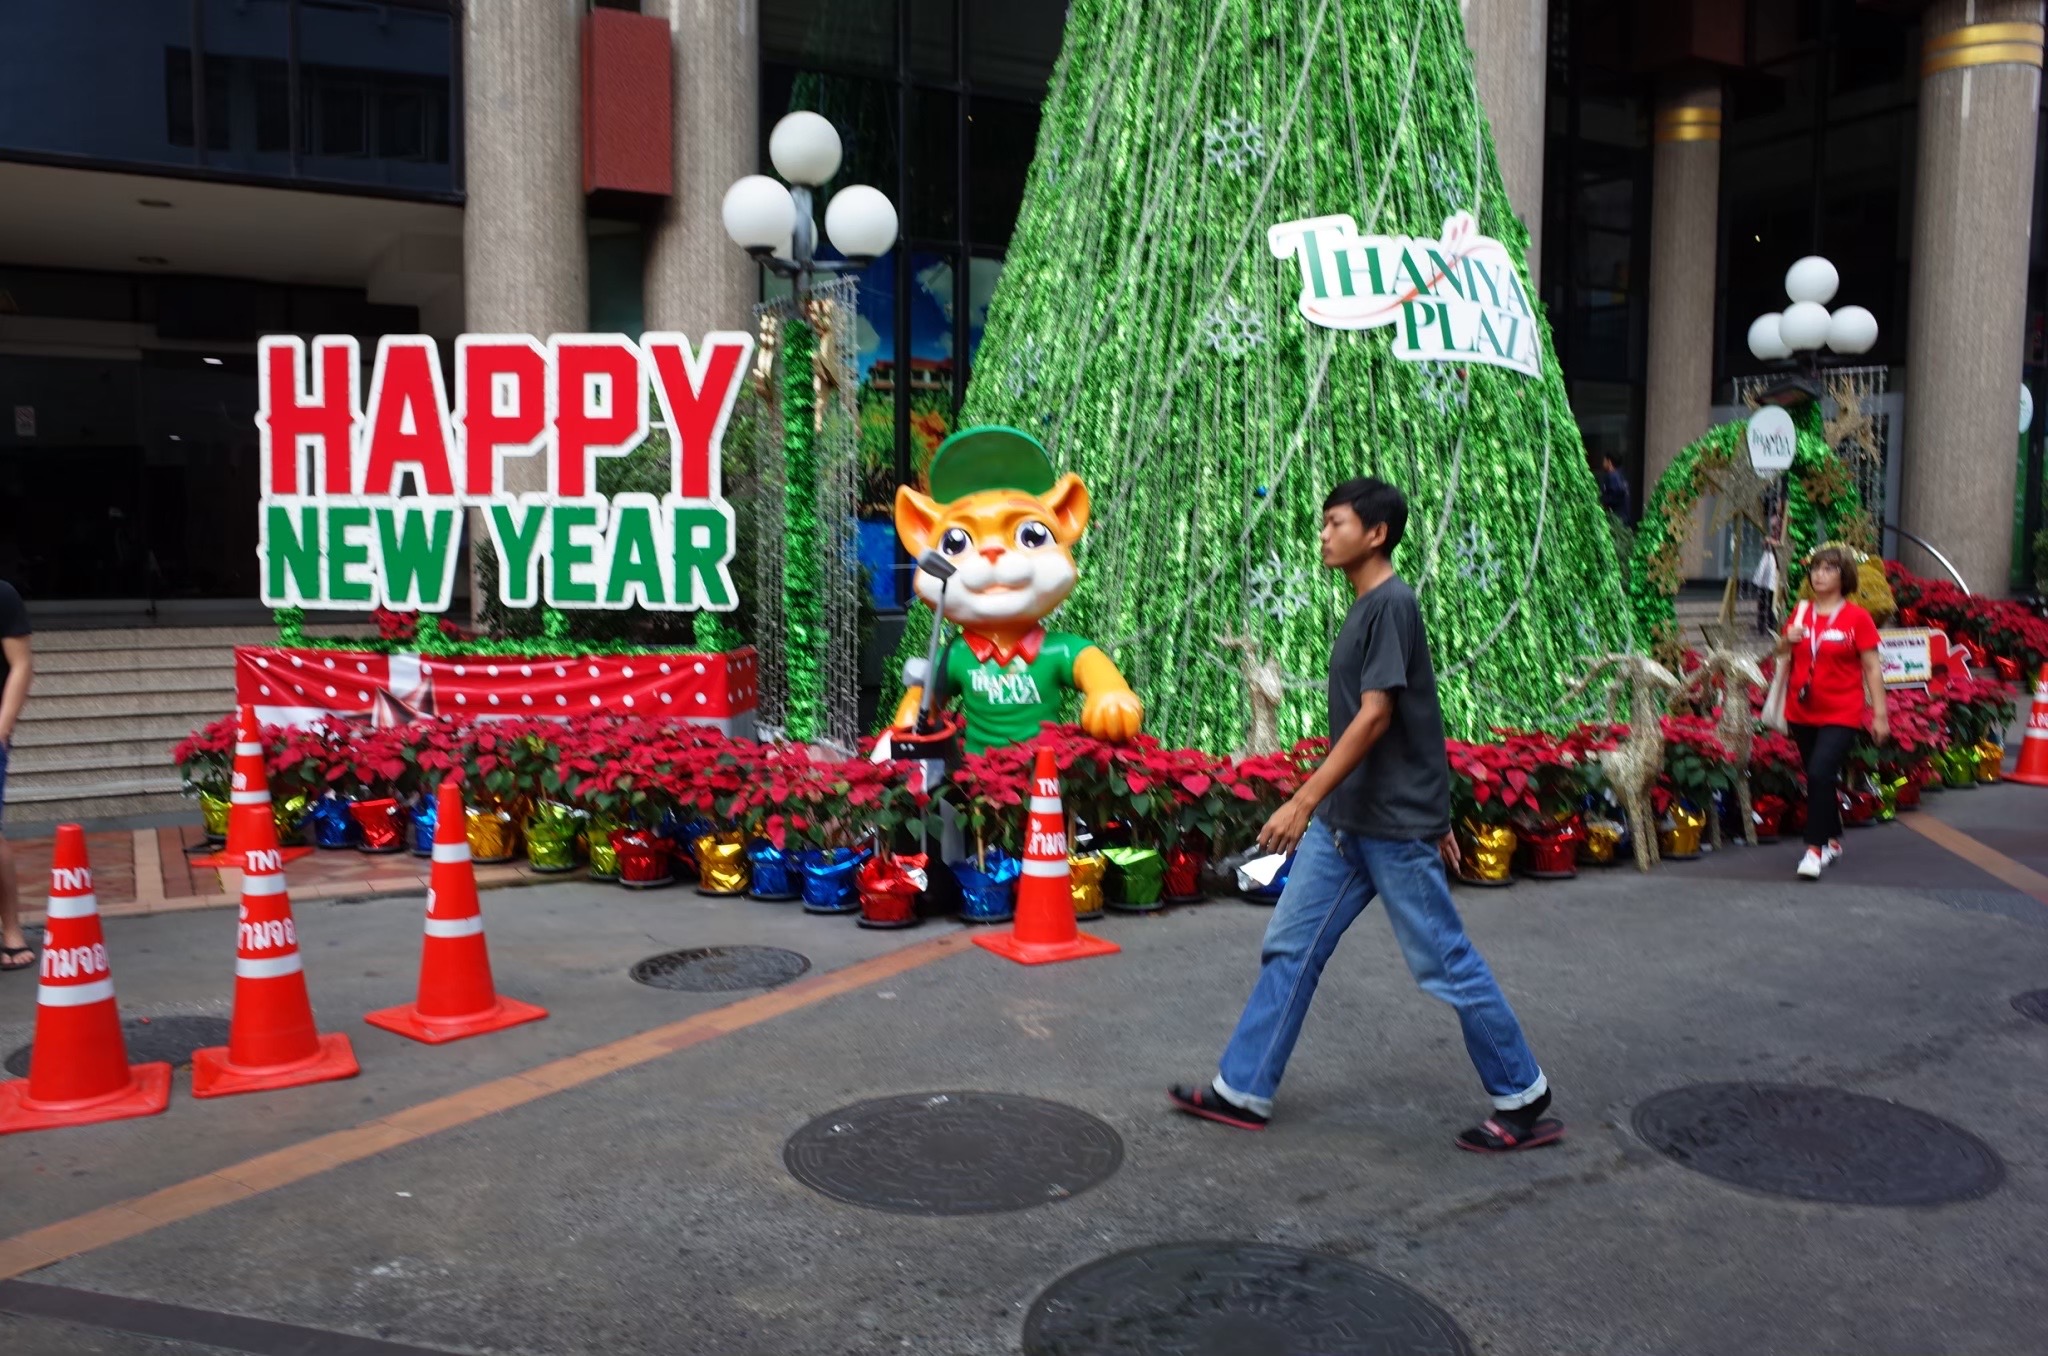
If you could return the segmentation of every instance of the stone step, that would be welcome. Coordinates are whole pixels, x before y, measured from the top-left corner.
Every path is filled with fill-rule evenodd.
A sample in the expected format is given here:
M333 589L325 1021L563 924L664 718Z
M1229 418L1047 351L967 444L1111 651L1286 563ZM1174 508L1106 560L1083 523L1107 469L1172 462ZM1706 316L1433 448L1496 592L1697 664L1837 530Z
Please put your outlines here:
M225 645L205 645L185 647L139 647L130 649L49 651L42 644L43 636L37 635L34 657L38 691L42 690L45 679L52 675L78 673L103 673L140 670L207 670L232 678L235 648Z
M202 692L214 694L227 704L233 704L234 678L231 666L210 666L191 668L114 668L97 672L37 673L34 685L34 707L57 697L134 694L158 692Z
M210 626L168 627L124 627L69 630L47 630L36 633L34 640L37 652L72 653L83 651L218 648L239 645L273 645L277 643L275 629L254 627Z
M10 809L19 803L93 794L126 794L131 789L146 791L181 790L183 782L166 757L153 765L133 765L111 768L79 767L17 774L10 765L6 790L7 803Z
M159 744L167 763L171 745L229 712L226 706L199 713L155 713L111 721L98 715L60 717L36 710L40 704L32 701L15 732L11 757L38 749L79 749L102 744L125 745L152 741Z
M36 696L23 716L22 729L44 722L80 718L96 718L106 722L147 715L178 715L191 717L193 729L232 709L232 693L224 688L198 691L178 690L78 695Z
M175 739L121 739L87 744L15 745L9 756L10 785L14 779L36 774L81 769L122 769L155 770L171 766L170 755Z
M189 809L196 823L200 814L196 802L175 791L114 791L103 794L77 795L16 804L10 792L6 820L9 831L16 836L24 836L23 830L70 822L153 814Z

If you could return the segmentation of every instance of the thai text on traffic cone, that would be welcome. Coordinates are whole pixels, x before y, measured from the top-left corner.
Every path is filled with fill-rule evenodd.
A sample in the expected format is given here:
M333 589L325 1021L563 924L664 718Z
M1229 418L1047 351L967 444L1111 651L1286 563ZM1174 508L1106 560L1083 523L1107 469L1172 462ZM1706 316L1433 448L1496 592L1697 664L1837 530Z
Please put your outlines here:
M0 1084L0 1133L47 1129L162 1113L168 1104L171 1069L167 1062L129 1065L82 827L67 823L58 827L54 845L31 1062L27 1079Z
M420 979L415 1003L366 1013L366 1022L426 1043L441 1043L546 1018L546 1009L497 994L489 962L474 871L466 835L464 807L457 778L450 776L439 787L432 871L428 893Z
M1035 964L1117 953L1119 945L1079 931L1070 893L1067 838L1056 767L1050 750L1041 746L1036 755L1027 818L1024 855L1012 932L996 935L978 935L972 939L978 945L1022 964Z
M307 990L283 866L272 823L267 819L251 829L257 840L247 849L237 930L236 979L228 1046L199 1049L192 1055L193 1095L203 1097L276 1089L351 1077L360 1071L345 1033L318 1034Z
M231 781L227 843L221 851L190 859L190 866L242 869L247 851L260 842L258 825L270 834L269 845L276 849L276 828L259 721L253 704L239 706ZM310 848L282 849L282 859L288 861L307 854Z
M2048 664L2043 664L2038 675L2016 770L2005 780L2040 786L2048 786Z

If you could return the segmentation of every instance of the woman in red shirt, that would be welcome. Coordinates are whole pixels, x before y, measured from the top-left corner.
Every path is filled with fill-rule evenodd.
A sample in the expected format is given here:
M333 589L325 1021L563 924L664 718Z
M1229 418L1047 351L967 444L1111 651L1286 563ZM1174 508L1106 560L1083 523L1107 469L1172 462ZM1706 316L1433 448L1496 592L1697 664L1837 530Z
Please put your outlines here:
M1785 718L1800 749L1807 779L1806 851L1796 871L1802 879L1815 879L1842 854L1838 787L1841 770L1868 717L1875 740L1885 742L1889 732L1877 631L1872 616L1844 595L1858 563L1851 549L1830 545L1815 551L1806 564L1811 600L1800 603L1777 644L1777 661L1790 663Z

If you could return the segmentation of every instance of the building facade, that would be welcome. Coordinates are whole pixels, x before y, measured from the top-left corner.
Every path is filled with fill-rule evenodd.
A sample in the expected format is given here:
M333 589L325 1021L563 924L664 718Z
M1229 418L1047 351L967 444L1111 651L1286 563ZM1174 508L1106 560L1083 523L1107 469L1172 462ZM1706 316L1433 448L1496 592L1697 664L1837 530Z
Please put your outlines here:
M822 111L845 135L842 183L874 183L899 205L901 242L862 276L859 343L865 482L879 491L910 474L952 425L1014 222L1066 16L1063 0L623 0L23 0L0 13L0 569L43 610L191 612L255 598L255 340L263 333L412 333L703 330L746 325L764 280L723 234L718 207L727 184L766 165L766 129L796 107ZM1885 433L1870 487L1910 564L1933 568L1912 537L1938 548L1975 588L1997 592L2031 577L2028 542L2041 527L2041 435L2018 430L2019 384L2048 381L2048 263L2033 222L2042 209L2041 0L1463 0L1479 84L1589 450L1614 454L1640 490L1686 444L1739 405L1737 385L1763 370L1744 343L1750 318L1781 306L1784 267L1805 253L1827 253L1841 268L1841 300L1869 307L1881 324L1866 383ZM1696 574L1740 568L1739 556L1703 539Z

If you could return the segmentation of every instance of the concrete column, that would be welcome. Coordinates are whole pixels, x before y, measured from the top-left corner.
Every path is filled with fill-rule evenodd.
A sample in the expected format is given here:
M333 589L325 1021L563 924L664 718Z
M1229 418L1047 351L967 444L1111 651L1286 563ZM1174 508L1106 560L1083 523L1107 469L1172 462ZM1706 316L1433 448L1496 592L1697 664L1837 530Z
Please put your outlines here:
M745 174L767 173L758 144L758 14L756 0L643 0L642 12L669 20L674 54L674 192L649 230L643 276L646 329L680 331L695 340L710 329L751 329L751 306L758 300L757 268L724 233L719 209L727 187Z
M551 334L581 332L588 326L587 250L581 177L580 60L581 0L490 0L463 6L466 205L463 262L466 327L472 332Z
M1658 102L1654 130L1644 471L1636 502L1643 504L1678 453L1708 430L1712 400L1721 136L1721 90L1718 75L1668 79ZM1695 530L1684 556L1687 573L1696 575L1705 552Z
M1473 52L1478 91L1492 130L1496 153L1513 211L1521 218L1529 234L1528 273L1540 292L1547 83L1548 0L1461 0L1468 42Z
M2043 38L2042 0L1936 0L1925 12L1907 367L1906 422L1900 522L1949 556L1974 591L2006 593L2010 569L2018 406ZM1918 548L1902 544L1907 567L1932 574L1940 568Z

